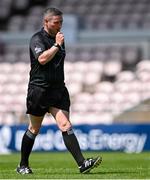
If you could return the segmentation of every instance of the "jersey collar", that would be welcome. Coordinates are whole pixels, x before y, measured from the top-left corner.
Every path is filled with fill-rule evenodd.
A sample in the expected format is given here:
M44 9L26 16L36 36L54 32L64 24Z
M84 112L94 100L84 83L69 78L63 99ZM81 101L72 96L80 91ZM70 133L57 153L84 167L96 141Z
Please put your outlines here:
M44 29L44 28L43 26L41 30L44 35L45 36L49 38L51 38L55 39L55 38L48 34Z

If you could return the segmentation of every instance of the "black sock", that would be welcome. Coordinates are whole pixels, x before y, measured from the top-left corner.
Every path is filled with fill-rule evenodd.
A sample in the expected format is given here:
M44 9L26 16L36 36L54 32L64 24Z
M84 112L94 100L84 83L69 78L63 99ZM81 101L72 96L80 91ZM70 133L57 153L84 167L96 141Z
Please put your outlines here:
M28 166L29 164L29 156L30 154L35 140L36 134L33 134L31 131L27 130L24 135L22 140L21 149L21 159L20 166Z
M67 130L69 131L63 132L62 133L64 142L69 152L72 154L78 165L79 166L81 166L84 160L85 160L81 152L81 150L77 139L72 129Z

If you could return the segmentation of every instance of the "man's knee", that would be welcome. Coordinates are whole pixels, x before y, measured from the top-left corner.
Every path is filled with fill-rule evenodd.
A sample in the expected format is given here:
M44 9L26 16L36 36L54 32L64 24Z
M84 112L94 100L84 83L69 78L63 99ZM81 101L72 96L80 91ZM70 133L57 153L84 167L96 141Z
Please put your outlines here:
M72 127L70 122L68 121L64 121L60 123L59 122L59 126L58 124L60 130L63 132L64 132L71 128Z
M34 134L38 134L40 129L39 127L35 127L29 126L28 129Z
M34 134L38 134L41 127L42 119L43 121L43 116L39 117L38 116L30 115L30 121L28 129Z

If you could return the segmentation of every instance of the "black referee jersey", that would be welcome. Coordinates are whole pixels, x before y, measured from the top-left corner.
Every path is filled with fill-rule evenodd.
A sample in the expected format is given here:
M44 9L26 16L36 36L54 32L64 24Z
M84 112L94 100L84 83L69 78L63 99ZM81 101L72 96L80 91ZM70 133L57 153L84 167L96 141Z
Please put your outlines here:
M55 55L52 60L45 64L46 65L41 65L38 60L39 55L43 53L46 49L47 50L53 46L55 42L55 37L50 36L44 29L43 27L41 30L33 35L30 41L30 57L31 65L30 76L29 85L33 85L45 87L59 87L64 86L64 68L65 50L65 45L63 44L59 50Z

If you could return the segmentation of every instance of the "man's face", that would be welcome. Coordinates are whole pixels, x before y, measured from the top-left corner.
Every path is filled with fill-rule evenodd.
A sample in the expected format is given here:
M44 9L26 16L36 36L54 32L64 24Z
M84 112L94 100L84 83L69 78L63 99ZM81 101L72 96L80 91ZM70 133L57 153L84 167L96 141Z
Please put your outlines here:
M61 30L63 20L62 16L48 16L50 17L46 19L45 22L45 27L49 34L53 36L55 36L57 33L58 32Z

